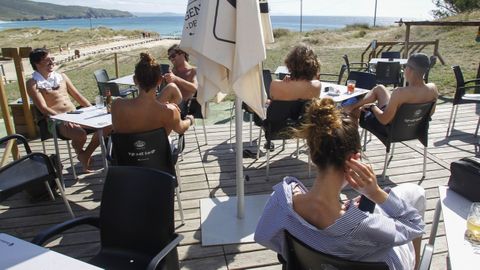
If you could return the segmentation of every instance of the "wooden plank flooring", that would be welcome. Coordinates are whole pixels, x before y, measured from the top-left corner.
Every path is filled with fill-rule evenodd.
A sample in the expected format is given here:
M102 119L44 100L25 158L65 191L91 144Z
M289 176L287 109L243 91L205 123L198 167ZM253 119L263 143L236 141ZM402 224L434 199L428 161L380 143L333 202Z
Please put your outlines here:
M182 269L261 269L265 270L282 269L277 261L275 253L255 243L201 247L199 199L216 196L235 196L235 155L231 150L229 124L208 126L208 144L206 146L202 127L198 121L196 130L187 131L184 158L180 163L180 167L183 184L182 196L186 222L185 226L180 226L178 211L176 213L177 231L185 237L178 249ZM423 146L417 141L396 144L394 157L390 164L386 180L380 182L382 186L395 185L402 183L416 183L425 188L427 196L426 229L425 242L429 235L435 204L438 198L437 186L447 184L450 173L449 168L451 162L463 157L480 155L479 137L474 139L473 135L479 116L480 108L473 104L460 105L457 120L452 136L444 138L450 115L451 103L438 105L430 125L429 144L427 159L427 177L421 180ZM70 218L61 200L30 203L26 195L22 193L14 196L0 203L0 231L28 240L47 227ZM289 140L282 152L281 141L275 141L277 147L271 155L269 182L265 176L266 157L264 151L258 160L246 158L243 161L245 175L249 176L249 181L245 182L245 194L269 194L274 184L278 183L285 175L296 176L309 186L314 178L314 168L310 177L308 173L307 158L305 146L301 146L299 158L295 157L296 140ZM89 174L81 174L78 180L73 179L65 143L61 142L67 196L77 216L98 214L103 184L103 173L99 150L94 157L93 166L99 171ZM52 249L76 258L87 260L98 250L98 233L90 227L79 227L48 244ZM431 269L447 269L448 248L446 244L442 222L438 232L435 245L435 253ZM383 167L385 148L374 136L368 143L366 155L379 176ZM246 121L243 127L244 148L256 152L258 128L254 127L253 136L253 146L249 142L249 125ZM40 140L30 142L34 151L42 151ZM47 143L47 152L54 153L53 143L50 139ZM345 193L345 198L356 194L348 189Z

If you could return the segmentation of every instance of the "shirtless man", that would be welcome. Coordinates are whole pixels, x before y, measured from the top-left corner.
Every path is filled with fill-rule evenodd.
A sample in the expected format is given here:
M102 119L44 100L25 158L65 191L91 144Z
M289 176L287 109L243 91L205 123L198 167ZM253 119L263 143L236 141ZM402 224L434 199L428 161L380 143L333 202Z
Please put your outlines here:
M186 119L182 120L180 116L180 111L177 105L171 103L159 101L155 94L157 88L163 81L159 65L151 55L147 53L140 53L140 61L135 65L134 80L139 89L139 95L131 99L116 99L112 105L112 123L114 131L120 133L135 133L144 132L164 127L168 135L172 130L182 135L193 123L193 117L187 114Z
M43 115L50 116L70 111L74 111L77 109L68 96L70 95L84 108L92 105L75 87L67 76L63 73L59 73L54 71L55 62L53 57L50 55L48 50L43 48L33 49L29 56L30 62L34 71L31 78L27 82L27 91L33 102ZM79 125L66 122L55 122L48 120L48 128L52 134L55 127L58 135L72 140L72 145L85 172L89 172L89 166L91 155L99 144L99 140L96 132L88 145L84 151L83 149L87 139L87 132ZM105 130L103 134L108 134L109 130Z
M393 90L391 94L382 84L375 87L362 99L357 103L344 107L344 111L358 118L361 110L371 110L372 114L365 121L379 122L375 125L380 127L386 125L391 122L395 115L398 108L405 103L423 103L432 101L436 101L439 95L435 84L431 83L425 84L423 77L429 67L430 63L428 56L422 53L415 53L410 56L407 62L404 72L404 76L409 85L405 87L398 87ZM433 108L432 115L434 110Z
M185 52L181 50L177 44L170 47L167 51L169 60L172 62L173 66L172 72L166 73L163 77L168 84L161 90L159 97L159 101L164 103L167 102L179 104L182 100L186 102L193 97L197 90L198 86L196 75L196 68L192 66L188 63L189 55Z
M318 98L320 96L321 88L321 83L319 80L320 65L316 55L312 49L304 44L299 44L290 51L285 60L285 64L291 74L286 76L283 80L273 80L270 87L270 98L273 100L292 100Z

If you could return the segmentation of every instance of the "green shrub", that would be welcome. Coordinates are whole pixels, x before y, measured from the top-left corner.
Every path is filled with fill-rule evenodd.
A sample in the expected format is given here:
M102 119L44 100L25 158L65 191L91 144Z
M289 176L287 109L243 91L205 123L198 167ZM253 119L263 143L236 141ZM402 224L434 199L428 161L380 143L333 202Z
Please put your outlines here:
M287 36L290 35L291 31L287 29L279 28L278 29L274 29L273 32L274 38L279 38L283 36Z

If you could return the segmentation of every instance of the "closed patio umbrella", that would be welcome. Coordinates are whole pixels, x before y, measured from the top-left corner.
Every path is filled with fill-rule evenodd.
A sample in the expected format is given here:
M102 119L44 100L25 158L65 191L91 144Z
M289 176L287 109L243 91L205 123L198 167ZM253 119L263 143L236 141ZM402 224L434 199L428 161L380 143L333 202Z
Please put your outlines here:
M265 109L266 93L262 81L262 72L261 63L266 57L266 53L264 39L270 40L274 37L270 32L265 39L262 27L262 21L270 23L269 18L261 19L260 4L263 5L263 10L268 12L267 1L251 0L190 0L187 7L186 16L180 47L189 53L197 59L197 79L199 84L197 98L200 104L212 99L220 92L227 93L233 90L236 96L236 164L237 210L236 217L239 221L235 224L244 224L244 205L242 147L242 121L241 101L245 102L249 106L261 117L265 119ZM226 214L232 214L230 210L212 209L212 213L203 213L202 208L202 244L221 244L231 242L221 237L216 237L220 242L206 240L203 233L209 229L204 227L204 218L214 212L229 212ZM271 33L271 24L266 27ZM240 228L241 234L245 233L244 228Z

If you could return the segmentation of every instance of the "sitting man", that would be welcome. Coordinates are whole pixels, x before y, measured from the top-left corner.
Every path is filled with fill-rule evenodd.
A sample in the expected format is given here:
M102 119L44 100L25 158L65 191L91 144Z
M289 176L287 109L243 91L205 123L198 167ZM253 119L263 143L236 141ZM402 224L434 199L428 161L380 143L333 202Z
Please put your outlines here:
M286 75L283 80L273 80L270 87L270 96L272 100L287 100L309 99L319 97L321 90L321 83L319 80L320 64L315 53L312 48L304 44L299 44L290 51L285 60L285 64L291 75Z
M189 55L178 47L177 43L168 49L168 59L172 62L173 66L172 72L167 73L163 76L167 84L161 91L159 97L159 101L165 103L167 102L179 104L183 101L186 102L192 98L197 91L198 85L196 75L196 68L192 66L188 63Z
M34 71L31 78L27 82L27 92L32 99L35 105L43 115L50 116L76 110L75 106L70 99L69 94L82 106L87 107L92 105L75 87L67 76L63 73L59 73L54 71L55 62L53 57L50 55L48 50L43 48L33 49L29 56L30 62ZM96 132L93 136L89 144L84 151L83 147L87 139L87 132L79 125L61 121L55 122L48 120L48 126L49 130L52 134L55 127L58 135L72 140L72 145L85 172L89 172L90 157L99 144L99 140ZM110 130L105 130L103 134L108 134Z
M393 90L391 94L383 85L378 85L371 90L365 97L358 102L344 107L344 111L357 118L360 116L360 110L368 110L372 113L366 113L364 120L366 124L380 130L386 125L392 121L398 108L405 103L424 103L434 101L438 98L438 92L435 84L431 83L425 84L423 77L429 68L430 62L428 57L422 53L416 53L409 56L404 73L405 78L408 83L407 87L398 87ZM433 108L432 115L434 110Z

